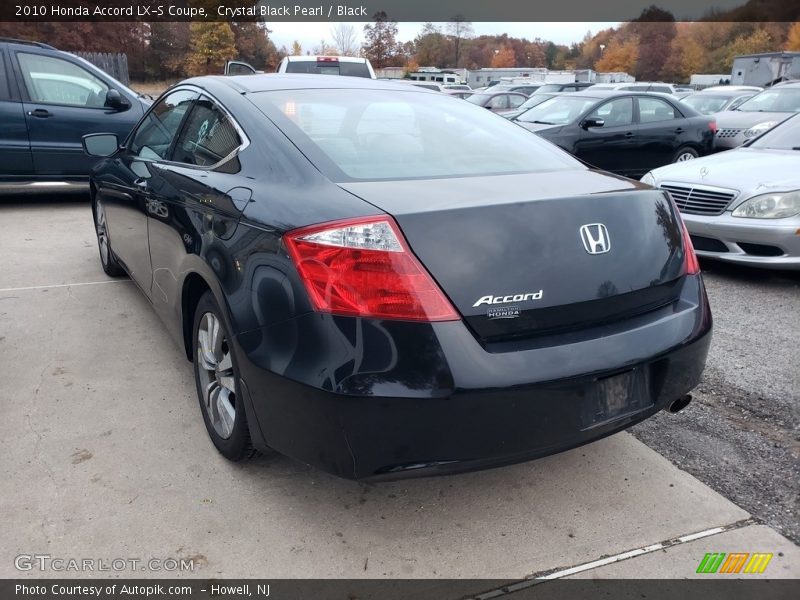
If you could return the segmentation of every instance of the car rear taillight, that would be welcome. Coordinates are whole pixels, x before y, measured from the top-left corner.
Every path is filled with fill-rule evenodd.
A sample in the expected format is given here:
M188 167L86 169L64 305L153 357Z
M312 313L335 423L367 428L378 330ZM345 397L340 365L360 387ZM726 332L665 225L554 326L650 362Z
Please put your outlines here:
M700 267L698 259L695 252L691 238L683 220L681 220L683 236L684 254L684 269L686 274L696 274L700 272Z
M339 62L339 61L338 57L322 56L317 56L317 62Z
M333 314L371 318L419 321L457 321L460 317L433 279L412 253L394 220L389 217L367 217L321 224L292 231L283 236L287 248L316 310Z
M717 125L715 120L711 120L708 124L709 131L710 129L714 135L717 131Z

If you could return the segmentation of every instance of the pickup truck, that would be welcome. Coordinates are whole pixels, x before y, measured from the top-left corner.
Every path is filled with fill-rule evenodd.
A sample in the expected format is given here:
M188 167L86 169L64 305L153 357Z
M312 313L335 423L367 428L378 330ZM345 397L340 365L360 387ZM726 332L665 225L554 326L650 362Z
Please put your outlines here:
M151 103L87 61L43 43L0 38L0 156L0 193L78 190L88 190L89 172L97 160L83 153L82 136L93 133L114 133L123 141Z

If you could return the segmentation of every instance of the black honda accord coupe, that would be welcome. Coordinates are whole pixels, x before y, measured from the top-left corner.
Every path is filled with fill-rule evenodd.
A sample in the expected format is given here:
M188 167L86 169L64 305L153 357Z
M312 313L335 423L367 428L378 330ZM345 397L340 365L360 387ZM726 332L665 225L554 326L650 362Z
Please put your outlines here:
M382 479L484 468L556 453L615 433L664 409L681 410L700 379L710 342L711 316L694 251L669 194L634 181L588 168L564 151L485 109L421 88L357 78L324 78L310 74L194 78L165 91L125 141L104 133L83 139L87 153L103 157L91 175L91 197L102 266L108 275L128 274L138 285L193 365L198 397L207 430L218 451L235 461L267 447L346 478Z

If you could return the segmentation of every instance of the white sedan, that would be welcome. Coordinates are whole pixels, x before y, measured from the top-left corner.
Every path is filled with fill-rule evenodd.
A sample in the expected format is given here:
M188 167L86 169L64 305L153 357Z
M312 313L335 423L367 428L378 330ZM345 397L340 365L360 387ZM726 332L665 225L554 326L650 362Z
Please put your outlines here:
M691 161L673 164L650 171L642 178L642 182L669 191L680 210L698 255L724 261L766 268L800 270L800 118L794 116L740 148Z

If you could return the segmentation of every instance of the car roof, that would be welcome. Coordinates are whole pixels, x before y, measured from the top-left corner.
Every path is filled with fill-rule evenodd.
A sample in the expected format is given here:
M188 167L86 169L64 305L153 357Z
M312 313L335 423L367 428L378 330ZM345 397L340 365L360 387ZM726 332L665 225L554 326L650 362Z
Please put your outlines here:
M713 96L731 98L741 96L752 96L760 92L753 90L719 90L703 90L690 93L689 96L698 96L709 97Z
M206 89L220 86L230 88L237 92L242 94L281 90L320 89L371 89L382 90L391 89L407 91L411 90L423 93L438 93L421 87L404 83L360 77L343 76L337 77L309 74L268 73L262 74L227 76L217 75L198 77L181 82Z
M644 91L632 90L606 89L596 89L592 86L564 95L564 97L586 97L600 99L617 96L657 97L675 100L673 95L665 93Z

